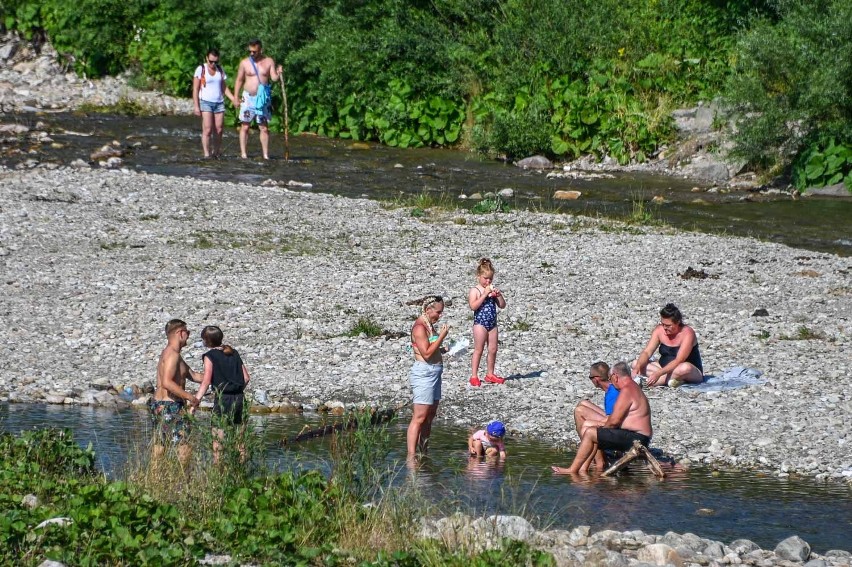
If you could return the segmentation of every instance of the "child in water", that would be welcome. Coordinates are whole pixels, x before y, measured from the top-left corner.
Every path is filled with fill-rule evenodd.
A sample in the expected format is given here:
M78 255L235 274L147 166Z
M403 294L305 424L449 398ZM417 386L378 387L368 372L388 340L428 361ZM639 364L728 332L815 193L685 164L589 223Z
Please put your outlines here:
M493 285L493 280L495 271L492 262L487 258L481 258L476 271L477 285L470 289L468 300L470 308L474 311L474 325L473 329L474 343L474 349L472 359L472 373L469 381L471 385L477 387L482 384L478 374L481 357L486 344L488 348L487 357L487 371L484 380L491 383L503 384L505 379L495 374L495 368L498 345L497 308L505 309L506 301L501 291Z
M471 456L481 457L482 456L491 457L499 455L501 459L506 459L506 453L503 439L505 435L505 427L503 423L499 421L493 421L488 423L485 429L479 430L474 433L469 437L468 444L469 452Z

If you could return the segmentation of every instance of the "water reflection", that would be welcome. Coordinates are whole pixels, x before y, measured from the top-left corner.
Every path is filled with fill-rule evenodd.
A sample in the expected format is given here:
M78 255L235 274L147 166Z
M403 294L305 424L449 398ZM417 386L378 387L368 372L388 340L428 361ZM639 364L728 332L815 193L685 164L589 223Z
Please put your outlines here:
M405 423L395 422L389 428L392 449L386 462L390 484L411 486L445 513L462 510L475 515L499 513L524 515L540 527L567 529L586 524L594 529L642 529L647 533L690 532L726 543L743 536L770 550L783 538L796 534L807 540L816 552L849 548L848 534L852 532L852 489L846 486L817 484L809 480L780 480L746 472L715 471L702 467L686 471L670 467L665 480L658 480L640 463L633 463L617 477L553 475L548 466L569 461L573 455L560 452L544 444L526 439L507 439L509 455L505 461L470 458L467 453L467 430L438 424L432 434L430 454L407 467L405 457ZM0 404L0 428L11 431L50 426L72 429L81 446L91 442L98 456L98 463L108 474L121 475L121 465L145 449L151 430L147 412L129 409L115 410L79 406L21 405ZM319 416L252 415L251 422L266 449L266 465L273 470L316 469L330 473L330 439L319 439L284 450L280 441L300 431L306 422L320 425Z

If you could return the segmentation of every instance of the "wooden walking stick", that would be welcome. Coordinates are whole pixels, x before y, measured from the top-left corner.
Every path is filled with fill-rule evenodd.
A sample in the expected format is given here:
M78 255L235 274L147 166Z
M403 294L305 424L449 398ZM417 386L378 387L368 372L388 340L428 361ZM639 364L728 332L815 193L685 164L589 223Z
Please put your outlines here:
M287 97L286 92L283 73L283 68L282 71L279 75L279 79L282 91L283 99L284 128L285 154L284 152L285 161L289 161L289 121Z

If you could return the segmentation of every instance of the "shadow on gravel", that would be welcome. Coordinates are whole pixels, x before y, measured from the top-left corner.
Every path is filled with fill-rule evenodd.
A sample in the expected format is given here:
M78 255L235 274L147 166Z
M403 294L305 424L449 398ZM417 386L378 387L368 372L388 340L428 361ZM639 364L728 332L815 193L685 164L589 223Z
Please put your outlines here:
M513 374L506 377L506 380L517 380L533 378L540 378L543 372L539 370L539 371L530 372L525 374Z

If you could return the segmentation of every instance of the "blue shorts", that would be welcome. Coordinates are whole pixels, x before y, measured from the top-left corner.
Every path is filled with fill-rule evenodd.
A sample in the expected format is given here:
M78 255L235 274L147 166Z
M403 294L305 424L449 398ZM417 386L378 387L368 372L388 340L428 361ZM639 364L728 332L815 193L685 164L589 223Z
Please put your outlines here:
M224 101L216 102L212 102L206 101L202 99L199 103L200 108L201 112L210 112L216 114L225 112L225 106Z
M421 361L415 361L410 371L410 381L413 392L413 404L433 405L441 399L441 378L443 370L443 364L431 364Z

